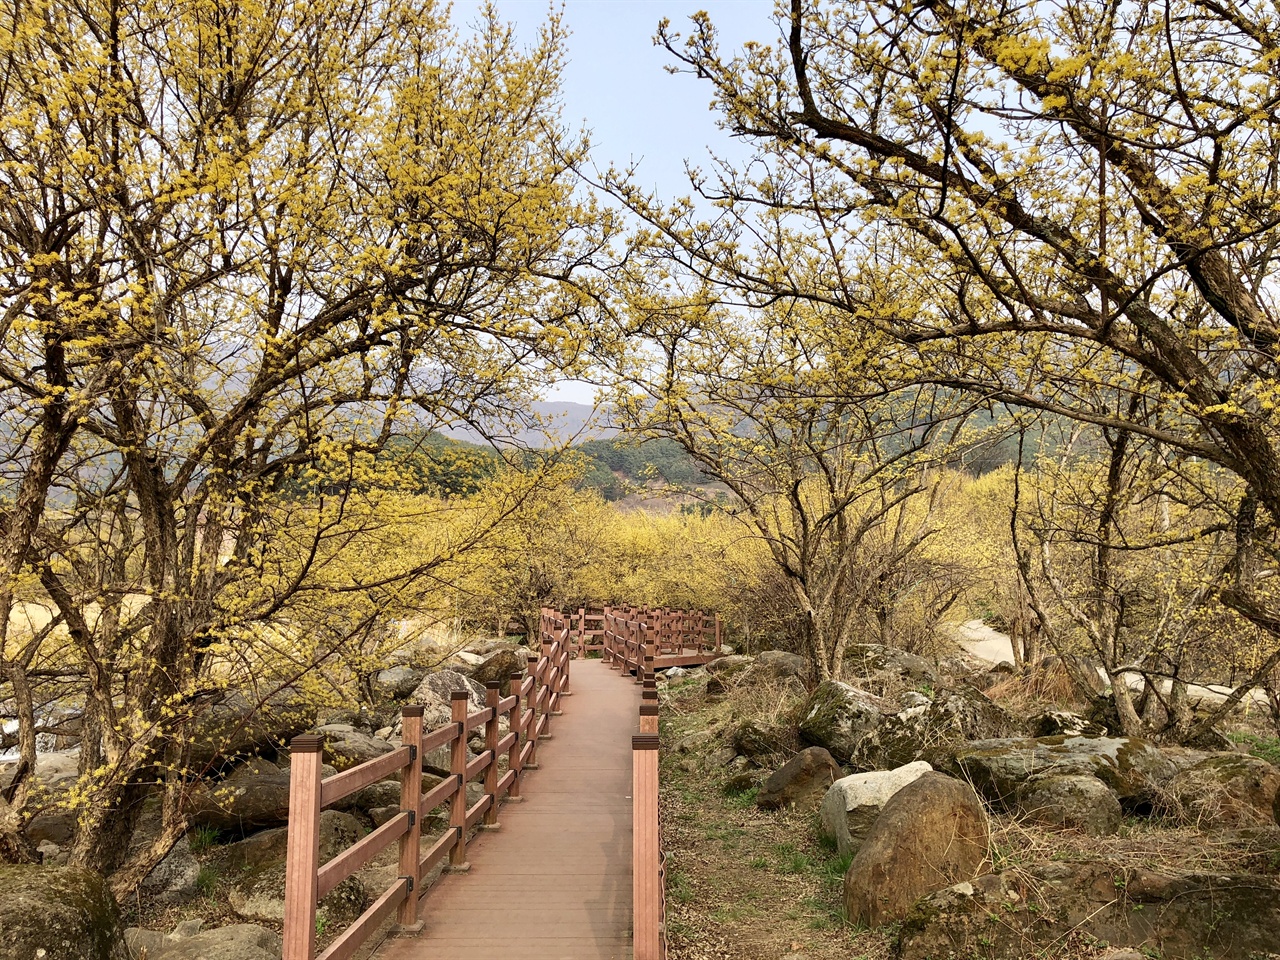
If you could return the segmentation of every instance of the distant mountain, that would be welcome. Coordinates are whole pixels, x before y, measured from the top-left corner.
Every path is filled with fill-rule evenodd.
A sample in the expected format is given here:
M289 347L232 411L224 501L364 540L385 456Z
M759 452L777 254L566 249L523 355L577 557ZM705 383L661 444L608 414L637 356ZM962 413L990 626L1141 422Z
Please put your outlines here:
M579 444L589 440L609 439L618 435L618 428L609 424L607 415L589 404L567 401L538 401L530 405L533 423L513 435L498 438L499 442L537 448L556 446L567 442ZM466 427L456 427L438 431L453 439L480 444L489 442L478 432Z

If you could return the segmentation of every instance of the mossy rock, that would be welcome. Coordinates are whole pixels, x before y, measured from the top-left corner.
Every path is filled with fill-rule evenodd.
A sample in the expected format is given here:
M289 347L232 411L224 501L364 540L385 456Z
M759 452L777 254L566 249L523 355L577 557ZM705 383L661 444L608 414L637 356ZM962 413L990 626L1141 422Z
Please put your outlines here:
M0 866L0 889L5 893L0 899L0 956L8 960L130 960L130 953L125 944L119 909L104 879L95 872L79 867L18 866Z

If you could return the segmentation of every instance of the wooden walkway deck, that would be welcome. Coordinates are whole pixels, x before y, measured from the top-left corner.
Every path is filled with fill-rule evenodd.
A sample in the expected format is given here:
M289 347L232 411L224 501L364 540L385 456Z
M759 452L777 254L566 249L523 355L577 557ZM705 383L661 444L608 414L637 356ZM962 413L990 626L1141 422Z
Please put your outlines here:
M382 960L628 960L632 955L632 743L642 688L621 679L600 660L578 660L572 664L570 696L552 727L554 737L538 744L539 769L530 773L524 801L501 806L499 831L486 833L468 844L469 873L446 875L428 890L419 907L426 927L418 937L389 940L374 956Z

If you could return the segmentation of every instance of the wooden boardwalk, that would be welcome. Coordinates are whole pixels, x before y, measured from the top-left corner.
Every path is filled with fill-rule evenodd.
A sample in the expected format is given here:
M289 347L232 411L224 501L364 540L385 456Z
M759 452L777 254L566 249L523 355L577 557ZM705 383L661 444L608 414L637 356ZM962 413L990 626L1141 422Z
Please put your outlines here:
M380 960L624 960L632 957L632 736L636 728L641 689L597 660L577 660L572 664L570 695L563 703L563 715L554 719L552 738L538 744L539 769L530 773L523 803L504 803L500 812L501 830L482 834L467 846L470 872L446 875L428 890L419 907L426 928L417 937L388 940L375 955Z

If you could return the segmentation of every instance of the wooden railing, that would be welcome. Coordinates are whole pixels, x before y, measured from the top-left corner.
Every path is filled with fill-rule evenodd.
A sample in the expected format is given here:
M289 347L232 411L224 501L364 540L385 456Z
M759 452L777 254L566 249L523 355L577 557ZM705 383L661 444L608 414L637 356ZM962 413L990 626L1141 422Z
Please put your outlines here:
M645 671L642 680L644 686L639 714L638 733L632 737L633 774L633 960L666 960L664 859L662 851L659 812L659 752L658 699L655 681L651 671Z
M326 895L394 843L399 843L399 877L323 952L318 960L345 960L395 912L401 931L421 930L418 909L423 880L446 855L453 870L465 870L468 839L473 828L498 829L497 808L504 797L519 799L524 772L537 766L537 739L549 736L550 718L560 713L560 701L568 692L572 634L559 615L544 624L540 656L529 655L527 676L512 675L503 698L500 681L487 684L485 708L470 713L467 691L453 693L451 721L438 729L423 732L423 706L405 706L402 716L402 745L395 751L327 778L322 776L323 739L315 734L296 737L291 743L292 763L286 875L283 960L315 960L317 906ZM328 862L319 864L320 811L363 788L397 774L401 782L401 813ZM433 789L422 792L421 758L433 750L450 747L450 775ZM423 853L421 827L425 815L448 802L450 827ZM469 733L483 727L484 751L467 762ZM467 806L467 784L483 777L484 793L474 804ZM501 735L500 720L507 716L507 734ZM507 771L499 776L500 757L506 760Z
M655 655L684 653L689 652L702 655L720 654L722 647L722 625L718 615L705 612L629 606L607 606L601 609L580 608L561 621L568 625L577 642L577 649L584 654L588 652L605 652L609 645L610 625L620 622L646 623L654 630ZM544 616L549 613L562 616L554 611L544 610Z

